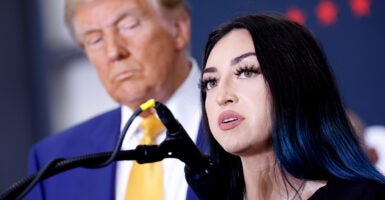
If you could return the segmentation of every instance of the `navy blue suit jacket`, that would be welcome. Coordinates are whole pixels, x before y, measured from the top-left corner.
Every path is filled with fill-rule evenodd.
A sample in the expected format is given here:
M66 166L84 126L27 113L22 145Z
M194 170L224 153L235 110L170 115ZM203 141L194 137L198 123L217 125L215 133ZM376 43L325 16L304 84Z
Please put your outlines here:
M70 129L43 140L31 149L29 163L29 172L33 173L42 168L51 160L57 158L73 158L78 156L100 152L113 151L120 133L121 111L119 108L96 117ZM105 200L114 199L115 193L115 179L116 163L114 162L106 167L98 169L90 169L78 168L67 171L46 179L35 186L31 192L27 195L27 199L39 200L43 199L54 200L70 200L82 199ZM200 127L196 143L202 152L207 145L204 138L202 128ZM198 199L189 187L186 199L190 200L194 199Z

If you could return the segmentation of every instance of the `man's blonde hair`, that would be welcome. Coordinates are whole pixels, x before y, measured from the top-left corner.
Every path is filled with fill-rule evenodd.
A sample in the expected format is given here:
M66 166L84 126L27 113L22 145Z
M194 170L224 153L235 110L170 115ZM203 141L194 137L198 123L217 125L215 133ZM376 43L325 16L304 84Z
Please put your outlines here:
M77 9L80 5L85 4L92 1L93 0L65 0L65 23L67 26L73 39L80 45L76 38L75 27L73 20L75 14ZM168 12L161 12L163 13L168 14L174 13L169 11L175 11L180 10L188 14L189 16L189 7L186 1L184 0L146 0L150 2L147 3L154 3L155 6L160 5L160 9L161 9ZM166 15L163 16L166 17Z

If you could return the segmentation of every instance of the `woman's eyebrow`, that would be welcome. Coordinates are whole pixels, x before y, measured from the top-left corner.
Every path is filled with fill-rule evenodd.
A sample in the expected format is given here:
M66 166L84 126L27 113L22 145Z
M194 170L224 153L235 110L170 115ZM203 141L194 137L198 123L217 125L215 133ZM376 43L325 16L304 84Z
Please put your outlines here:
M206 73L212 73L217 72L217 69L214 67L207 67L203 70L203 74Z
M249 53L245 53L232 59L230 65L231 63L231 66L235 65L241 61L245 58L251 56L256 56L256 53L254 52L247 52Z
M230 63L231 66L235 65L241 61L245 58L251 56L256 56L256 53L254 52L247 52L249 53L245 53L232 59ZM203 74L208 73L212 73L217 72L217 68L215 67L207 67L203 70Z

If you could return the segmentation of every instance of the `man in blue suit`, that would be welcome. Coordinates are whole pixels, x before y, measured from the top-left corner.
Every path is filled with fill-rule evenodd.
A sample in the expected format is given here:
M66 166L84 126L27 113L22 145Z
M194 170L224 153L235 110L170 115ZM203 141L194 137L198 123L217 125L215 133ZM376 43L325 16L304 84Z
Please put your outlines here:
M50 137L36 144L31 151L30 158L30 173L35 172L43 167L51 160L55 158L70 158L91 153L110 151L115 147L119 134L128 118L142 103L151 98L166 104L188 132L190 136L200 147L204 147L204 139L201 132L200 123L201 116L198 83L200 75L200 70L194 59L189 57L188 47L190 40L190 15L186 3L182 0L66 0L66 22L79 47L83 49L95 68L102 83L109 94L121 107L96 117L74 127ZM114 199L121 200L125 199L125 193L133 161L121 161L99 169L91 169L77 168L52 177L40 183L27 195L27 199L72 199ZM184 178L184 163L174 159L166 159L162 161L164 186L164 200L191 199L196 198L188 186ZM139 143L144 132L138 127L143 118L137 117L130 127L124 140L122 149L134 149ZM165 139L165 129L156 139L158 144Z

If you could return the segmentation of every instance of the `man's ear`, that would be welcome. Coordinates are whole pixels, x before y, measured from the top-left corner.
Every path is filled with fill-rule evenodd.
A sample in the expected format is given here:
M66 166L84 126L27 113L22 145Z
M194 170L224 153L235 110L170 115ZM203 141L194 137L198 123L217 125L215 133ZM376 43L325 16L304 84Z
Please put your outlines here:
M378 158L378 154L376 150L376 149L369 147L367 151L368 151L368 156L370 160L373 164L376 164L378 162L379 156Z
M186 14L174 19L174 20L172 25L174 29L174 36L175 46L177 50L182 50L186 48L189 44L191 35L191 30L190 17Z

